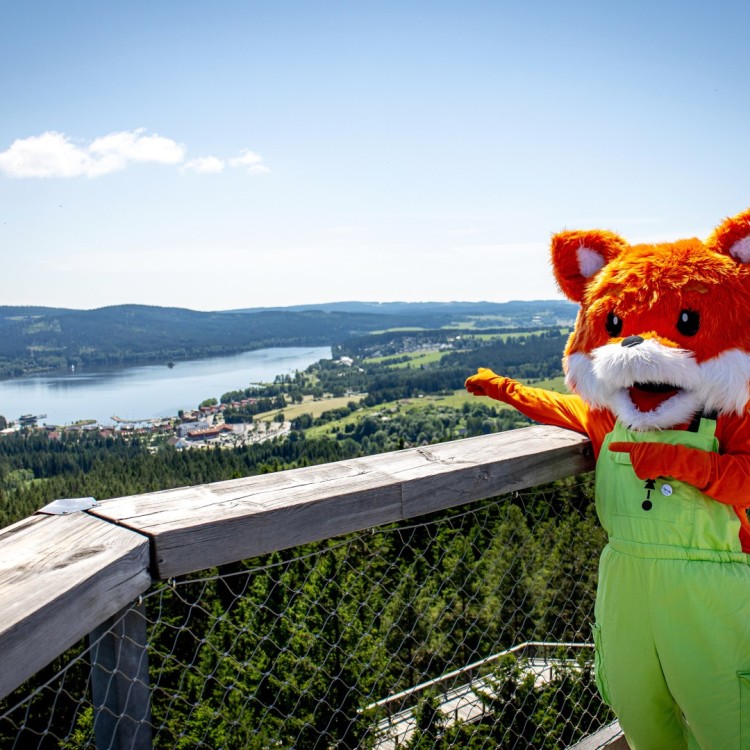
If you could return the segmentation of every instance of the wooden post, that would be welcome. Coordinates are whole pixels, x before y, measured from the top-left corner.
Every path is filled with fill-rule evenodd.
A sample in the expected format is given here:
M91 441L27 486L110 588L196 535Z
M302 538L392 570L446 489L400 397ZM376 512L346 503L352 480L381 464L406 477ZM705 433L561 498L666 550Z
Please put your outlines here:
M91 652L91 680L95 715L94 720L94 730L97 750L120 750L128 747L134 750L152 750L150 699L147 647L147 630L144 604L140 603L122 611L99 626L90 634Z

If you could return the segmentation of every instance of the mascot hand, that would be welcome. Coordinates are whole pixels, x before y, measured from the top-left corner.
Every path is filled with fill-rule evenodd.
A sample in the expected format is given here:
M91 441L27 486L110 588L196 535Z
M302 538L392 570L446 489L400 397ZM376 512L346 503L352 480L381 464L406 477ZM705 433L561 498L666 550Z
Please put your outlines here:
M659 477L670 477L701 489L707 486L711 478L711 454L702 450L676 445L648 442L635 443L627 442L613 442L608 446L611 451L626 453L630 455L634 471L639 478L644 480Z
M470 377L465 381L465 386L466 390L475 395L482 396L487 396L492 395L492 391L498 389L488 389L488 385L494 380L496 385L506 380L506 378L495 373L490 369L484 368L479 368L477 374Z

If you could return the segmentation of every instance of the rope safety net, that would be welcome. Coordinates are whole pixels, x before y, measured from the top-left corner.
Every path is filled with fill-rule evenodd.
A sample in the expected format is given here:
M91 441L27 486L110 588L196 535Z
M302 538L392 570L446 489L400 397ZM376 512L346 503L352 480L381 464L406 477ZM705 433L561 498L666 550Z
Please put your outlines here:
M599 699L594 683L591 635L598 555L605 541L593 508L591 477L583 477L313 544L155 584L141 600L65 654L0 703L0 748L101 748L103 736L130 737L132 747L181 748L379 748L563 748L612 721L613 717ZM91 693L107 694L124 668L117 660L107 665L95 655L102 639L119 634L123 618L139 621L146 636L141 661L126 686L128 708L112 709L112 701L94 699Z

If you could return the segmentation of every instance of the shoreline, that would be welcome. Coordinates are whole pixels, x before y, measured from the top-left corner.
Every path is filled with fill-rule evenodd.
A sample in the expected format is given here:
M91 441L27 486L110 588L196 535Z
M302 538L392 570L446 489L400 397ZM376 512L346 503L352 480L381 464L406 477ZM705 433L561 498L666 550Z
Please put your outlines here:
M273 347L249 350L229 355L188 360L170 368L167 364L144 364L93 371L60 371L0 381L0 413L9 422L17 422L21 415L49 415L48 425L61 427L85 420L92 419L103 426L116 426L124 424L145 424L177 419L179 413L198 409L198 405L211 398L218 400L226 394L273 383L277 378L303 371L320 361L332 359L331 347Z

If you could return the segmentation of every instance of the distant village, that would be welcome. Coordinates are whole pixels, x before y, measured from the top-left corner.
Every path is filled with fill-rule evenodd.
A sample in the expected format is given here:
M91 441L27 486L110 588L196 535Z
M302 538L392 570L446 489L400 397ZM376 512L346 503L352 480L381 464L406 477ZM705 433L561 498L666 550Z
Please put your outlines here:
M82 420L63 426L44 424L45 415L24 414L0 431L0 436L23 431L45 431L50 439L59 439L64 433L97 432L101 437L139 435L150 438L157 443L165 443L179 449L217 447L235 447L277 438L291 431L291 422L265 419L250 422L228 423L224 421L224 410L237 409L253 404L254 398L237 401L202 406L197 409L181 412L177 416L142 420L130 420L112 416L113 425L103 425L94 420Z

